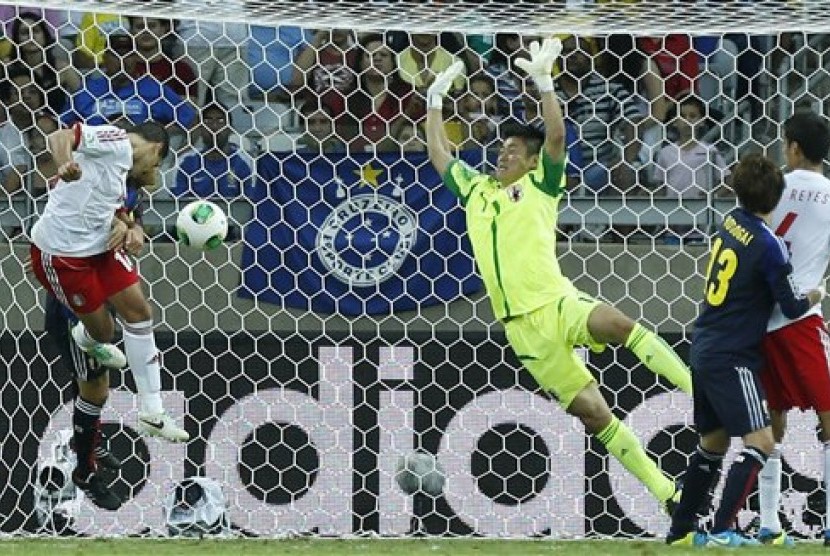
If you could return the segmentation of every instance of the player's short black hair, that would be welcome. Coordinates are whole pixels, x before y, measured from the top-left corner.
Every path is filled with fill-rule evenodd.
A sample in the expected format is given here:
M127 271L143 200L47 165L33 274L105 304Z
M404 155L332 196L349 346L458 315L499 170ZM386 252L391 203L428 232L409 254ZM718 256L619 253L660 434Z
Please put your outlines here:
M545 135L544 131L533 126L529 125L523 125L512 123L506 125L502 133L502 139L505 141L510 138L518 138L524 141L528 155L535 155L539 153L545 141Z
M830 129L825 118L808 109L794 113L784 124L784 136L787 144L794 142L798 144L806 159L813 163L820 163L827 157L830 150Z
M162 125L152 121L146 121L136 125L126 127L127 133L133 133L141 137L146 141L153 143L157 143L161 144L160 156L162 160L166 157L169 151L169 136L166 130Z
M734 170L732 186L738 198L739 203L747 210L753 213L764 214L772 212L780 200L784 189L784 179L782 171L769 159L758 153L743 156Z

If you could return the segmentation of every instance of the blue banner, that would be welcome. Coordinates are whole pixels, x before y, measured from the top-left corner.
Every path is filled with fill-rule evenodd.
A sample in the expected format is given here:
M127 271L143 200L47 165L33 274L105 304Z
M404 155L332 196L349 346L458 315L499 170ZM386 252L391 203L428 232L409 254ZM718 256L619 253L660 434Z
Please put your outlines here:
M253 219L245 226L240 295L272 303L319 312L351 315L392 313L445 302L477 292L481 288L466 235L464 213L457 198L446 188L424 153L370 155L270 153L258 159L257 182L250 193L255 206ZM464 160L477 168L482 162L482 153L465 153Z

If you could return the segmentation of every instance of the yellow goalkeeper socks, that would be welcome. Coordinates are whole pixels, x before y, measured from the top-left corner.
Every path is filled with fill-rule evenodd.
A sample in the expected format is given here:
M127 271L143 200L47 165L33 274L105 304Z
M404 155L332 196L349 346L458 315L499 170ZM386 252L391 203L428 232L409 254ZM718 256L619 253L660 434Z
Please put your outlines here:
M645 366L655 373L664 377L682 391L691 395L692 391L692 381L689 369L669 345L659 336L636 323L624 346L635 354Z
M627 426L614 417L611 423L595 436L617 460L642 483L658 501L664 502L673 496L676 490L674 482L663 474L654 461L648 456L637 438Z

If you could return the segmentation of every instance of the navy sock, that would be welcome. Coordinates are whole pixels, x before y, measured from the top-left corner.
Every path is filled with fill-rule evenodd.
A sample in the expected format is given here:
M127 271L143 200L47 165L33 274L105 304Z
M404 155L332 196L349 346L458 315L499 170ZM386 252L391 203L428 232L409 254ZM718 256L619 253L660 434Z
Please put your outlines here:
M681 536L696 529L698 516L704 509L711 497L712 491L719 480L723 458L723 454L715 454L698 447L690 460L683 483L683 492L679 503L672 517L671 535Z
M77 458L77 467L78 475L85 479L91 473L95 472L97 466L94 452L100 433L100 416L102 408L77 396L73 414L73 422L74 432L73 436Z
M766 461L767 456L756 448L750 447L745 447L732 464L728 473L720 506L715 515L712 533L720 533L733 528L739 511L744 505L747 497L755 485L758 474Z

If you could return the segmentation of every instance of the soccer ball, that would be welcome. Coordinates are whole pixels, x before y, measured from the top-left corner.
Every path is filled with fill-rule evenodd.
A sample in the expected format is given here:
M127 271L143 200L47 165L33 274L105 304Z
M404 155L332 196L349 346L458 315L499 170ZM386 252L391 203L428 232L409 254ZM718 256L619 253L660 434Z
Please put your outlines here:
M216 248L223 242L228 232L228 220L223 210L214 203L204 200L197 200L188 204L179 212L176 223L176 230L178 241L184 245L199 249L207 250Z
M443 490L446 478L444 471L434 454L418 450L399 457L395 476L397 484L406 494L410 495L419 492L434 496L440 495Z

